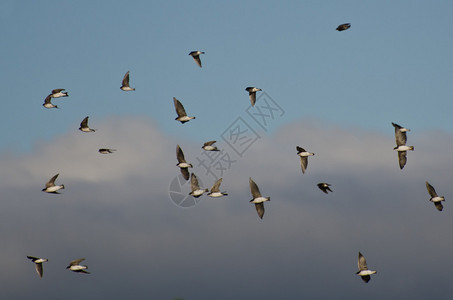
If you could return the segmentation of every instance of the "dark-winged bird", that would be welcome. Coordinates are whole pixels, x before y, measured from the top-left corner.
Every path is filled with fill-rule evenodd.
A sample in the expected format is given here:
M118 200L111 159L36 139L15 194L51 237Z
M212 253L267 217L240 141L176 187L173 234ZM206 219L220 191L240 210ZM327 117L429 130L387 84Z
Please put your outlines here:
M48 259L35 257L31 256L27 256L27 258L31 260L35 265L35 268L38 275L41 279L43 276L43 268L42 263L48 261Z
M259 88L253 87L247 87L245 90L249 93L249 97L251 102L251 105L254 106L256 102L256 92L259 91L263 91Z
M302 171L304 174L308 166L308 156L312 156L316 154L306 151L305 149L298 146L296 146L297 154L300 158L300 162Z
M127 71L127 72L124 76L122 82L122 86L120 88L121 90L126 91L135 91L135 88L131 88L129 84L130 77L129 76L129 71Z
M176 112L178 116L175 120L180 121L182 124L196 118L197 117L188 117L185 111L184 107L179 100L177 100L174 96L173 99Z
M369 282L371 278L370 275L372 274L376 274L377 272L378 271L368 270L368 269L365 257L359 252L358 257L358 267L359 271L355 274L359 275L364 282L367 283Z
M433 186L431 185L426 181L426 187L430 196L431 196L430 201L434 203L435 206L438 211L442 211L443 209L442 201L445 201L445 197L443 196L438 196Z
M335 29L338 31L343 31L348 29L352 26L351 25L350 23L345 23L340 25Z
M264 202L269 201L270 201L270 197L262 197L259 189L256 183L250 178L249 179L249 183L251 192L253 199L249 201L255 204L255 206L256 210L260 219L262 219L265 211L264 206Z
M59 173L55 175L45 184L45 188L41 190L44 192L50 193L59 194L58 190L63 189L66 187L62 184L63 185L55 185L55 181L56 179L59 175Z
M200 57L201 54L205 54L205 52L199 51L193 51L188 54L193 57L194 60L201 69L202 65Z
M392 122L393 127L394 125L395 131L395 139L397 147L393 148L398 152L398 157L400 169L403 169L407 161L407 151L409 150L413 151L414 150L414 146L406 146L407 137L406 134L407 131L411 131L409 130L411 129L405 128L397 124Z
M179 167L182 175L185 180L188 180L190 175L188 169L188 168L192 168L192 164L187 163L185 159L184 154L182 150L179 145L177 145L176 152L176 154L178 162L177 166Z
M88 123L89 116L88 118L88 116L84 118L80 124L79 130L83 132L94 132L97 130L89 128Z
M332 192L332 190L330 188L331 185L327 183L318 183L317 185L319 189L321 189L324 193L328 194L328 191Z
M84 258L80 258L82 259L72 260L66 268L74 272L88 274L90 274L91 273L85 270L89 268L85 265L80 265L80 261L81 262L86 259Z

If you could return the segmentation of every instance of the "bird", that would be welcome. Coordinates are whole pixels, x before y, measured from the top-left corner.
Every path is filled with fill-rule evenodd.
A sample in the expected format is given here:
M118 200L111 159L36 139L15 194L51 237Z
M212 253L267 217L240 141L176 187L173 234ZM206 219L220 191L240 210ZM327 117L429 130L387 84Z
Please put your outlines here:
M182 150L179 145L177 145L176 152L176 154L178 162L177 166L179 167L182 175L185 180L188 180L189 178L189 173L188 168L192 168L192 164L187 163L184 157L184 154Z
M445 197L443 196L438 196L433 186L431 185L426 181L426 187L428 191L428 192L431 197L429 201L433 202L435 206L438 211L442 211L443 210L443 206L441 202L441 201L445 201Z
M312 156L316 154L309 152L308 153L305 149L298 146L296 146L297 154L299 157L300 155L300 162L303 174L306 170L308 165L308 156Z
M48 261L48 259L43 258L39 258L31 256L27 256L27 258L31 260L35 265L35 267L36 271L40 278L44 277L43 276L43 268L42 263Z
M42 191L44 192L57 194L61 194L57 191L65 188L64 184L60 185L55 185L55 183L54 183L56 179L59 175L59 173L55 175L46 183L44 190L43 188Z
M84 118L80 125L80 126L79 130L83 132L94 132L97 130L93 129L92 129L88 127L88 119L89 117L88 116Z
M202 189L199 187L199 183L197 178L195 174L193 172L191 175L191 192L188 194L190 195L196 198L197 198L201 196L206 192L208 192L208 189Z
M189 120L197 118L195 117L188 117L183 106L180 101L173 97L174 104L176 112L178 116L175 120L179 121L183 124L186 122L191 121Z
M258 91L262 91L262 89L254 87L248 87L245 89L248 93L249 91L249 96L251 103L252 106L254 106L256 102L256 92Z
M135 88L131 88L129 84L129 71L127 71L123 78L122 82L122 86L120 88L121 90L126 91L135 91Z
M409 130L411 129L405 128L397 124L392 122L393 127L394 125L395 131L395 139L397 147L393 148L398 152L398 157L400 169L403 169L407 161L407 151L409 150L413 151L414 150L414 146L406 146L407 137L406 134L407 131L411 131Z
M250 176L249 181L249 182L251 193L253 198L250 202L255 204L255 207L259 217L262 219L265 211L264 206L264 202L266 201L270 201L270 197L262 197L259 189L257 185L252 179Z
M328 191L332 192L332 190L330 188L331 185L327 183L318 183L317 185L319 189L321 189L324 193L328 194Z
M89 267L85 265L80 265L80 261L81 262L86 259L84 258L80 258L82 259L77 259L70 262L66 269L68 269L74 272L88 274L90 274L91 273L85 270Z
M348 29L352 26L351 25L350 23L347 23L339 25L336 29L338 31L343 31Z
M44 103L43 104L44 107L49 109L52 108L57 108L58 110L58 106L51 103L51 94L49 94L45 99Z
M202 149L206 150L207 151L219 151L217 147L216 146L212 146L212 145L217 142L215 141L208 141L207 143L206 141L202 147Z
M221 179L217 180L213 186L210 191L207 195L210 197L216 198L224 196L226 196L229 194L226 192L220 192L220 185L222 181L223 178L219 178Z
M101 148L97 151L99 151L99 153L104 154L110 154L114 152L115 151L117 150L115 149Z
M52 89L50 96L53 98L68 97L68 93L63 91L66 89L54 89L53 91Z
M359 251L358 256L358 267L359 271L355 274L359 275L364 282L367 283L369 282L371 278L370 275L372 274L376 274L377 272L378 271L368 270L368 269L365 257Z
M201 69L202 65L200 57L201 54L205 54L205 52L199 51L192 51L188 54L193 57L194 60Z

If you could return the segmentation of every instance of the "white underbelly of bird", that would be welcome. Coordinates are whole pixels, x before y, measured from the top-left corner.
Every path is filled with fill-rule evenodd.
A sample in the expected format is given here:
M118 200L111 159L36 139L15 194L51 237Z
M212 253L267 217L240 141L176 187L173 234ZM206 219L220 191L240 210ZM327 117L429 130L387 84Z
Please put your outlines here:
M407 146L404 145L400 146L394 149L395 150L399 152L401 151L405 151L414 150L414 146Z
M366 270L362 270L358 273L357 274L361 276L365 276L373 274L376 274L377 272L378 271Z
M268 197L257 197L259 198L255 198L250 202L255 203L260 203L268 201L270 201L270 198Z

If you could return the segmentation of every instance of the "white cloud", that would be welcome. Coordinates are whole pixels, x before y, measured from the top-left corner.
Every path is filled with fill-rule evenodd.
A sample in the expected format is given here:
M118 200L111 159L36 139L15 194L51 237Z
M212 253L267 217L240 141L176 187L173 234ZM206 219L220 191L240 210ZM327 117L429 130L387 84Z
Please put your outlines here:
M231 299L238 295L257 295L269 300L284 292L295 295L303 288L306 295L334 296L340 290L345 297L353 297L364 285L355 274L357 251L363 251L370 266L379 271L367 288L389 291L398 296L413 290L415 296L420 288L411 284L415 281L434 282L430 274L438 273L440 278L448 278L449 263L432 255L446 256L453 251L450 211L449 195L453 194L444 170L452 169L453 161L446 150L453 142L452 135L410 132L408 139L415 147L404 170L399 170L391 125L387 135L314 123L300 122L288 125L272 135L264 135L225 174L222 189L229 192L229 197L218 199L202 198L201 204L191 209L180 209L169 200L168 191L170 181L180 172L176 166L175 147L180 142L188 161L194 163L194 171L209 188L214 181L195 165L194 159L202 150L196 141L176 141L163 135L153 124L145 120L130 118L119 118L100 123L96 133L71 132L45 145L38 145L33 153L19 157L1 157L2 172L0 185L3 191L1 236L7 247L2 254L14 258L0 263L10 271L0 276L0 280L11 283L7 296L12 294L20 277L26 284L38 289L36 274L25 255L48 256L43 283L59 280L61 289L53 290L52 285L41 287L46 294L61 298L64 288L72 288L75 281L82 283L86 291L104 290L106 295L118 296L132 289L142 296L152 291L157 298L181 295L186 298L211 299L222 289L224 299ZM248 185L248 176L256 181L264 195L271 197L263 220L259 220L253 206ZM55 172L61 172L59 181L68 185L63 195L49 195L38 191ZM64 269L68 260L84 256L92 272L90 277L81 277ZM443 212L435 211L423 182L428 179L447 200ZM309 161L307 173L302 175L296 151L296 144L316 153ZM250 290L256 277L270 279L273 284L260 291ZM315 186L320 180L332 183L333 193L325 195ZM119 149L114 155L97 154L97 149L104 146ZM213 288L205 291L199 284L200 280ZM177 281L171 296L167 290ZM20 291L22 298L30 296L27 291ZM219 140L218 147L227 149L225 144ZM224 290L225 279L229 282L229 290ZM405 270L404 278L394 272ZM115 273L115 266L119 266L121 273ZM443 291L449 291L449 286L443 286Z

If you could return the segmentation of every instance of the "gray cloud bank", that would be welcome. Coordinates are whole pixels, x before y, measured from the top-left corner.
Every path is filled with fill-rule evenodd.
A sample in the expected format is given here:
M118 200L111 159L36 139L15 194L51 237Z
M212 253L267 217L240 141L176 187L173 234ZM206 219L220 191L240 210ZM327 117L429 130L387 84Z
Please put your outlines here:
M409 132L408 143L415 146L415 151L408 154L408 162L404 170L399 170L391 123L387 135L313 122L298 122L285 126L272 135L263 135L224 175L222 188L230 193L227 198L213 199L203 196L199 204L189 209L179 208L169 199L169 183L179 174L175 154L176 143L180 143L190 163L201 151L201 142L173 140L162 135L155 125L144 119L120 118L101 122L96 133L71 132L46 144L37 144L33 152L23 156L1 155L0 187L2 196L0 218L2 299L126 299L172 299L178 297L186 299L355 299L361 297L372 299L447 299L453 291L449 278L452 265L453 237L451 172L453 160L448 150L453 144L452 134L433 132ZM264 196L270 196L263 221L259 219L250 200L248 176L255 180ZM369 267L378 271L367 285L356 275L358 250L366 256ZM435 211L424 185L427 179L446 200L444 212ZM67 185L60 196L40 192L48 179L59 172L57 182ZM85 257L91 275L73 273L64 269L70 260ZM302 175L295 148L297 144L316 154L309 158L307 173ZM39 279L26 255L46 257L43 279ZM209 188L215 180L196 165L193 170ZM318 181L332 183L333 193L326 195L317 188ZM116 148L117 152L111 155L101 155L96 150L102 147ZM226 144L219 140L218 148L227 148Z

